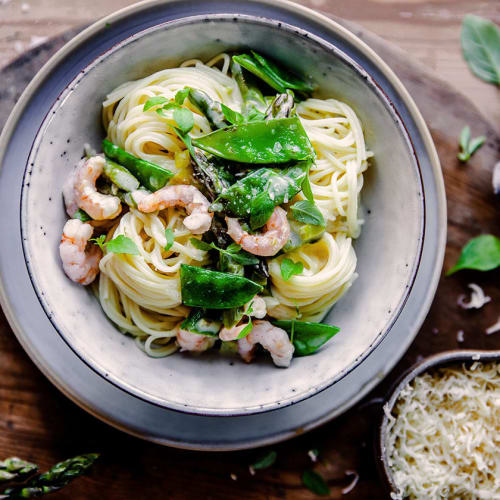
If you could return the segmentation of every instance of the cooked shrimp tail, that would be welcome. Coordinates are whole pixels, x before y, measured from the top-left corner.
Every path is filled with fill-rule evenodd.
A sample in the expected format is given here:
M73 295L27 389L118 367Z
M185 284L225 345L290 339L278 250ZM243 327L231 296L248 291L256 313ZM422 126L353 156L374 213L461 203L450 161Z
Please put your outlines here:
M272 256L279 252L285 245L288 241L290 236L290 227L286 215L286 211L279 207L275 207L273 213L264 227L264 232L260 234L250 234L244 231L237 219L226 217L226 221L230 237L245 250L255 255L264 256Z
M96 186L96 181L102 173L105 165L105 159L101 156L94 156L86 160L83 160L79 163L66 182L63 188L63 192L67 213L71 218L79 207L95 220L100 220L113 219L119 215L121 211L121 203L119 198L115 196L103 194L97 191Z
M99 271L99 263L102 256L101 250L96 245L91 245L86 249L88 241L93 233L93 228L89 223L84 223L77 219L72 219L67 221L64 227L61 242L59 246L59 251L65 273L72 280L83 285L88 285L94 280Z
M187 330L182 329L179 324L177 332L177 341L182 351L202 352L212 348L216 340L216 337L208 336L191 332Z
M295 349L288 336L286 331L273 325L268 321L256 320L250 333L245 337L238 340L238 350L244 361L251 362L254 357L257 344L259 344L270 353L275 365L281 367L289 367L291 360Z
M207 198L195 187L191 185L169 185L143 198L138 204L138 209L143 212L148 213L163 209L168 207L175 206L185 207L188 215L184 220L184 225L194 234L201 234L207 231L211 225L213 214L208 212L208 209L210 204Z

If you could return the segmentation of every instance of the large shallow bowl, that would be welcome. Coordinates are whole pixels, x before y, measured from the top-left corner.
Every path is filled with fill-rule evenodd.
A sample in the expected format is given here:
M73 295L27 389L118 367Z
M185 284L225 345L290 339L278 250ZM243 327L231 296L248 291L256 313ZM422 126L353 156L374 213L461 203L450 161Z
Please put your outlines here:
M152 27L125 40L115 31L113 41L118 44L94 60L88 55L99 53L98 41L106 28L94 28L87 40L85 64L78 57L78 50L73 50L68 60L52 68L76 74L75 68L83 68L55 101L35 138L27 166L23 188L22 225L24 248L31 278L43 306L54 327L80 358L98 373L122 389L154 404L201 414L226 415L249 414L280 407L311 396L339 380L364 360L383 338L401 312L417 272L425 227L424 195L418 161L398 112L415 108L396 79L388 89L385 75L388 69L374 56L354 62L357 40L332 22L325 38L338 43L330 43L301 29L267 19L241 15L203 15ZM152 360L139 352L131 340L121 336L107 320L89 291L69 283L61 270L57 255L57 246L65 217L60 196L61 186L68 169L80 156L83 142L98 144L102 134L99 123L99 106L105 93L124 81L195 56L204 59L222 50L238 48L249 45L313 77L319 84L323 95L341 98L353 106L364 124L366 139L376 158L367 177L363 198L367 211L367 223L356 247L360 277L349 292L327 317L327 321L340 325L343 332L316 356L294 360L289 370L277 370L266 359L249 366L213 356L194 357L177 354L165 360ZM155 12L163 2L152 2L142 8L142 19L153 25ZM238 2L238 11L252 14L263 2L247 2L245 8ZM427 168L436 167L435 153L427 142L431 157L421 153ZM225 2L210 2L222 12L234 12ZM424 125L420 122L418 127L425 137L414 137L418 144L429 139ZM437 267L442 259L442 236L437 243ZM432 223L433 229L442 222L443 209ZM48 73L42 72L37 83L41 88ZM414 129L413 118L421 119L417 112L406 125ZM291 9L287 4L278 2L276 9ZM11 143L9 154L13 154L20 145ZM378 76L383 76L383 92L378 84ZM352 49L348 56L338 47ZM172 2L172 10L185 3ZM113 20L119 23L119 14Z

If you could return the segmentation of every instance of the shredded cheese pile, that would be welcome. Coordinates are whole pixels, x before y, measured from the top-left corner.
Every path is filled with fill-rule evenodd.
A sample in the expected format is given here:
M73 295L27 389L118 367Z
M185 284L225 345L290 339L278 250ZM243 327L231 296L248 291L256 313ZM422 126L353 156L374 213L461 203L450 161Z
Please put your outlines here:
M496 363L485 364L476 362L468 368L464 366L444 368L418 376L403 389L391 413L386 405L384 410L388 418L388 428L386 442L388 462L399 490L390 497L399 500L408 497L414 499L500 499L500 365Z

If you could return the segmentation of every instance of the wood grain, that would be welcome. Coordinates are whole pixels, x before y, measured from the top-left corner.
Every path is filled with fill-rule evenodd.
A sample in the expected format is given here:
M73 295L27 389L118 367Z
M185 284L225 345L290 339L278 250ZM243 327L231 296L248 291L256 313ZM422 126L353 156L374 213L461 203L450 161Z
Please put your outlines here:
M485 85L470 73L462 57L460 47L460 26L463 16L468 13L484 16L500 25L500 2L496 0L476 1L462 0L300 0L296 2L331 15L336 16L358 24L406 51L428 67L432 72L472 99L484 115L500 130L500 89L492 85ZM29 48L40 43L44 39L64 33L69 29L89 23L118 9L133 4L135 0L37 0L0 0L0 68Z
M18 344L4 318L0 315L0 448L2 456L18 455L47 467L56 461L82 452L101 451L102 457L91 475L78 481L51 498L77 500L102 498L116 500L162 498L177 499L314 499L314 495L301 486L300 477L304 470L312 466L327 479L332 491L331 499L387 499L377 476L372 450L372 433L381 409L370 401L384 395L397 376L422 356L454 347L500 349L500 334L488 336L484 334L485 328L495 322L500 311L499 270L487 273L463 272L441 280L433 306L416 340L391 374L355 408L319 429L288 442L273 447L278 453L277 464L253 477L247 469L261 451L207 454L168 449L130 437L105 425L78 408L55 389L34 366ZM406 85L425 117L437 146L444 172L448 199L449 231L445 270L454 263L463 244L470 238L484 232L498 233L499 201L494 199L490 183L493 164L499 156L500 139L493 128L470 102L402 52L365 30L355 27L356 31L390 64ZM40 47L0 73L0 81L14 85L13 94L0 94L0 124L23 85L62 40L56 40L48 47ZM488 135L487 143L466 166L456 160L458 134L464 122L471 124L475 133ZM457 296L465 291L470 281L480 284L493 300L480 311L463 311L456 304ZM356 470L360 476L359 484L349 495L342 495L341 490L350 482L345 470ZM312 447L320 450L320 461L314 465L306 454ZM464 329L465 342L457 343L457 332ZM390 2L376 4L383 9L395 6ZM422 4L417 1L404 7L408 10ZM481 83L481 89L490 87Z

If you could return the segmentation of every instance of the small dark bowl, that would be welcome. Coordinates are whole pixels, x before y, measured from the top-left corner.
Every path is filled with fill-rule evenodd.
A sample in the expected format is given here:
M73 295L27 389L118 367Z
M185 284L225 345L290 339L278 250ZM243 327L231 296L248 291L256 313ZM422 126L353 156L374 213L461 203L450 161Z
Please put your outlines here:
M429 370L446 366L463 363L470 364L476 361L487 362L500 361L500 351L470 350L453 350L443 352L429 357L415 364L403 374L395 383L389 392L384 405L381 410L381 415L380 422L376 430L376 434L374 442L375 450L375 458L380 477L386 488L389 496L391 492L396 492L397 488L393 478L391 469L388 463L386 445L388 419L386 413L383 409L386 406L391 413L403 388L417 376Z

